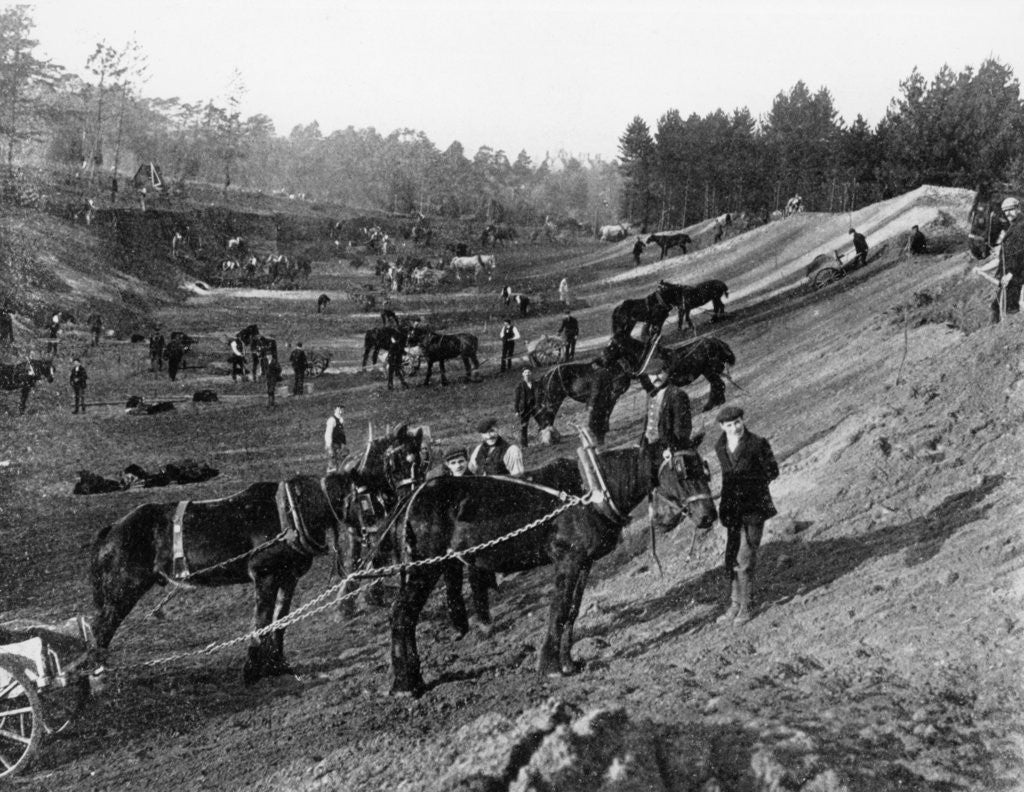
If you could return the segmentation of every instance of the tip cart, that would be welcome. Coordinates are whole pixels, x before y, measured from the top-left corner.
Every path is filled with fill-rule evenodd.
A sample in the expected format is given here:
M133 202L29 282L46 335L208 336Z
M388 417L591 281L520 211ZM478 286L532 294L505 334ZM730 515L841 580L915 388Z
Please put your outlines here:
M546 334L527 344L528 357L532 365L539 368L561 362L564 354L564 342L561 336Z
M0 780L7 780L25 769L34 758L44 737L63 731L84 705L90 694L90 685L98 682L100 669L91 668L95 645L91 631L84 618L78 617L63 625L55 626L16 622L0 626Z

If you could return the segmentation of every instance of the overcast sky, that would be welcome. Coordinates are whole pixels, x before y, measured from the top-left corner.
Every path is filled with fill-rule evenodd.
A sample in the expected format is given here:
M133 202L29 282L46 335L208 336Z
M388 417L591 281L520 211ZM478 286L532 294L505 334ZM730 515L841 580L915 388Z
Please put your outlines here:
M237 68L247 89L241 109L247 115L260 112L272 117L279 135L316 120L324 134L349 126L374 127L383 134L404 126L424 131L441 150L458 139L470 157L482 145L505 150L511 160L523 148L538 161L547 150L616 157L619 137L636 114L654 129L659 116L673 107L685 115L747 106L756 117L769 111L774 95L802 80L812 88L829 87L841 115L849 122L860 113L874 125L915 65L929 81L944 63L958 71L995 55L1019 77L1024 45L1024 2L1017 0L852 0L843 3L805 0L655 0L517 0L511 3L474 0L231 0L176 1L43 0L32 11L41 51L67 69L85 75L85 61L100 39L119 47L134 37L150 58L147 94L193 101L221 97Z

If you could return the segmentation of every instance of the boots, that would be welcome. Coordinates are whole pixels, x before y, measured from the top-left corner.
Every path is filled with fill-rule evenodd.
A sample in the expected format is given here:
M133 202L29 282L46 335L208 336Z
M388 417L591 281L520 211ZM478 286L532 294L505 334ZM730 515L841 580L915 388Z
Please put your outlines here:
M716 620L718 624L727 624L732 623L740 611L741 606L740 602L738 580L734 575L731 580L731 603L728 609Z
M736 584L739 592L738 599L739 604L737 612L733 621L734 625L741 625L745 624L751 620L753 616L753 610L751 602L751 592L753 581L752 575L740 572L737 576Z

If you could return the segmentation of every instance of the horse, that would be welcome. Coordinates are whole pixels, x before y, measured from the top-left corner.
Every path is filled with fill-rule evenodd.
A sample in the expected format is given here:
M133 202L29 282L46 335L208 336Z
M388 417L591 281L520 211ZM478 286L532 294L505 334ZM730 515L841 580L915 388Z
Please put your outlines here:
M710 336L705 336L679 347L669 348L658 346L654 351L663 361L667 378L673 384L680 387L690 384L702 375L710 386L709 398L701 410L706 412L725 402L725 386L722 377L726 367L735 365L736 359L731 349L723 340ZM602 361L606 367L622 360L627 368L637 374L651 352L649 345L628 335L619 333L613 336L602 353Z
M661 280L656 291L641 299L633 299L625 300L612 311L612 333L631 333L637 322L645 322L643 334L646 338L653 334L658 334L673 308L681 309L683 294L681 286Z
M550 564L554 565L555 594L549 610L548 627L538 657L537 672L549 675L572 675L582 668L572 658L573 630L592 563L610 553L618 543L630 512L658 487L663 448L660 443L604 452L599 459L604 498L574 503L566 508L559 491L506 477L441 477L427 482L414 493L399 522L409 562L470 548L497 539L535 520L549 518L525 534L472 554L464 562L472 569L488 572L512 573ZM415 695L425 691L415 634L420 612L447 565L437 564L410 568L391 610L392 694ZM680 489L687 493L681 502L701 529L710 527L716 517L705 466L693 465L694 477L680 481Z
M375 327L367 330L364 336L364 349L361 367L364 371L367 365L367 361L372 357L372 364L377 365L379 354L382 349L387 349L390 342L392 328L386 327Z
M687 245L692 244L692 240L687 233L680 232L675 233L657 233L650 235L645 244L657 244L661 250L660 260L665 258L669 249L677 246L681 248L683 256L687 253Z
M536 419L541 430L552 428L558 410L567 397L589 406L588 428L599 443L603 443L609 430L611 413L617 401L628 389L634 373L624 362L614 361L609 365L601 365L601 361L561 363L545 373L536 383L537 401Z
M969 229L969 246L971 253L976 259L983 260L990 256L993 248L997 245L1001 233L1009 226L1009 222L1001 208L1001 196L995 192L990 184L982 182L979 186L974 198L968 219Z
M345 548L350 538L356 537L357 523L348 521L352 533L341 531L343 517L354 500L353 493L393 503L396 489L407 478L419 459L422 436L401 431L368 446L360 463L344 471L332 472L322 478L300 475L283 482L258 482L233 495L213 501L144 504L98 532L92 547L91 578L96 614L91 624L100 649L106 650L120 625L143 595L155 584L163 585L183 576L189 583L209 587L253 582L256 591L255 626L258 630L287 615L298 580L311 568L314 557L335 548L339 574L343 574L347 555L350 562L359 555L354 546ZM249 684L262 677L290 673L284 657L284 629L274 631L250 643L242 678Z
M485 250L488 246L495 247L499 242L503 244L516 241L517 235L515 229L507 224L503 223L501 224L491 224L485 227L481 235L480 244Z
M496 266L495 255L460 256L456 256L451 259L448 266L455 273L457 280L461 281L463 275L469 275L478 281L482 274L486 272L488 281L492 279Z
M427 368L423 386L429 385L434 363L438 362L442 386L447 384L444 361L460 357L466 370L466 381L473 381L473 373L479 369L480 365L477 355L478 341L476 336L469 334L439 334L420 325L411 329L408 336L408 348L419 346L421 357L427 361Z
M682 288L682 300L677 304L679 309L678 320L678 327L681 331L684 322L695 332L695 327L690 317L690 311L711 301L713 308L712 321L716 321L725 316L725 309L721 298L729 296L727 284L723 281L714 279L701 282L692 287L684 285L676 288ZM663 281L660 283L671 287Z
M500 296L507 307L514 301L521 316L526 316L529 310L531 299L525 294L513 292L510 286L504 286Z
M618 224L614 225L609 225L601 226L597 235L601 241L619 241L626 238L629 234L629 228L627 224Z
M22 360L14 364L0 364L0 390L11 391L20 390L20 413L24 414L29 394L39 380L44 378L49 382L54 382L55 368L51 359L31 359L27 361Z

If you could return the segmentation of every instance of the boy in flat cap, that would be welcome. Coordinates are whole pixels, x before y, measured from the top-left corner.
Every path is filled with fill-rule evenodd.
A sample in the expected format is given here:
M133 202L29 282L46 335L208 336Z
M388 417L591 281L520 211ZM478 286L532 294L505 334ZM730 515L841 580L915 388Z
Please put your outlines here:
M777 513L769 491L769 482L778 477L779 469L768 441L744 428L744 410L735 406L726 406L718 414L717 419L723 431L715 447L722 471L722 483L719 518L727 530L725 566L731 584L731 605L717 622L743 625L752 618L752 596L757 550L761 541L764 523Z
M465 448L456 448L449 451L444 457L445 471L441 474L456 477L461 477L467 475L468 469L468 455Z
M469 471L477 475L502 475L521 477L524 473L522 453L518 445L509 443L502 438L498 432L496 419L488 418L478 423L477 430L481 437L481 443L474 448L469 460Z

